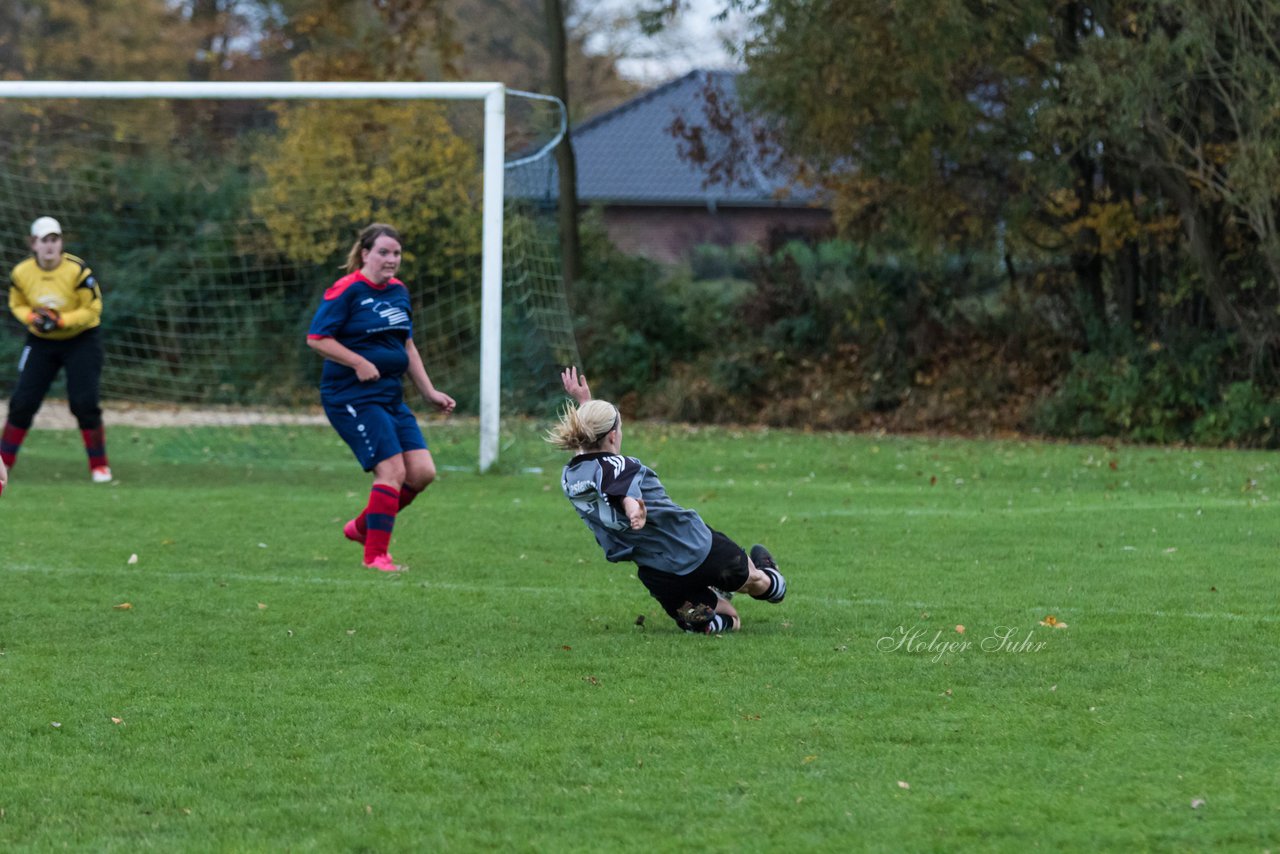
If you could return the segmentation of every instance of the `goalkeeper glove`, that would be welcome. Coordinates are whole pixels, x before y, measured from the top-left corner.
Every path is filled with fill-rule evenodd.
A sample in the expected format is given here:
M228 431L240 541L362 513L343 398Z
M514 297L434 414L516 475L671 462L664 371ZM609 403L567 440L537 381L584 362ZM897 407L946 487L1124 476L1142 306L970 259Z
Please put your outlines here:
M36 331L44 333L51 332L63 326L59 313L56 309L40 306L32 310L29 323Z

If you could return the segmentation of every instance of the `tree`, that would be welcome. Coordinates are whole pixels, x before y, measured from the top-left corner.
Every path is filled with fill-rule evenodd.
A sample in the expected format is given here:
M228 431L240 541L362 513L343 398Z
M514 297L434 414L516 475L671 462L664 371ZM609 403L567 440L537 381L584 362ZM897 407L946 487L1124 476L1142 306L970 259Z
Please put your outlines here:
M558 183L558 203L559 231L561 246L562 272L567 292L572 295L572 286L580 271L580 248L576 160L573 149L571 127L566 125L564 136L556 148ZM567 67L568 60L563 7L561 0L544 0L544 4L550 66L550 91L567 109L570 102Z
M280 134L255 159L265 179L253 198L254 213L263 220L282 254L300 264L320 264L345 253L347 238L372 221L391 221L401 232L406 242L408 263L420 275L440 282L470 267L457 262L479 253L480 211L477 176L480 169L475 150L454 134L438 105L410 102L385 103L306 102L277 108ZM434 247L439 250L413 257L411 247Z
M1104 3L1040 0L726 0L724 5L750 12L752 34L742 49L749 70L739 87L749 111L770 121L776 144L805 161L814 180L830 189L842 233L863 242L926 253L1007 250L1010 275L1039 270L1038 280L1069 282L1062 295L1079 307L1080 333L1089 342L1120 319L1129 335L1170 323L1204 324L1206 315L1180 309L1200 299L1212 307L1207 321L1224 333L1242 334L1256 355L1274 335L1280 287L1276 200L1280 187L1280 121L1273 107L1280 92L1280 7L1271 0L1231 0L1218 4L1131 0ZM677 14L684 3L653 0L649 8ZM1174 238L1180 228L1188 239L1185 252Z
M1135 164L1156 175L1179 209L1191 251L1220 325L1242 332L1258 352L1276 331L1273 306L1280 291L1280 233L1277 229L1277 197L1280 193L1280 118L1274 105L1280 101L1280 6L1257 0L1225 0L1210 7L1198 3L1152 8L1133 25L1145 36L1145 63L1152 73L1143 76L1139 95L1146 103L1139 108L1145 146L1128 151ZM1239 298L1256 287L1269 293L1262 311L1249 311L1254 299ZM1220 229L1222 242L1212 240L1212 229Z
M180 11L162 0L98 0L90 3L77 0L15 0L3 14L16 27L3 38L9 49L0 53L7 65L2 70L6 77L24 79L117 80L142 79L183 79L187 60L195 51L195 41Z
M1239 337L1253 363L1267 354L1277 330L1274 310L1280 302L1280 238L1276 225L1277 195L1280 191L1280 122L1272 106L1280 92L1280 59L1274 35L1280 31L1280 8L1267 0L1233 0L1211 5L1199 3L1173 4L1145 0L1116 7L1063 71L1059 94L1042 112L1047 138L1076 135L1102 154L1105 201L1090 214L1103 229L1102 250L1122 236L1134 267L1155 250L1138 251L1134 242L1158 236L1168 269L1185 268L1193 273L1188 289L1168 280L1163 291L1146 295L1148 304L1158 300L1167 310L1203 300L1212 329ZM1186 241L1180 248L1171 241L1179 230Z

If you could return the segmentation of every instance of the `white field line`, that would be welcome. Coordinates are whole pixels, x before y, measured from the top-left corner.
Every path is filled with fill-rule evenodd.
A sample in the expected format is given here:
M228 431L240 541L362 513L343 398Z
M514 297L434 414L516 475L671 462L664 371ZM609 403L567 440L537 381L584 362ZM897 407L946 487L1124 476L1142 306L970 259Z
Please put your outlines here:
M1271 504L1261 504L1246 500L1232 500L1217 499L1206 501L1191 501L1180 503L1156 503L1140 504L1116 501L1102 504L1025 507L1001 505L994 505L977 508L887 508L879 507L849 508L815 511L798 511L788 514L792 519L811 518L873 516L878 517L894 516L913 517L952 516L1010 516L1102 512L1113 513L1129 511L1136 512L1180 510L1185 511L1245 508L1249 509L1270 508Z
M584 593L585 587L520 586L490 585L437 581L415 577L411 567L406 573L393 575L352 569L349 576L331 576L225 573L195 574L191 573L127 570L140 573L140 580L161 579L174 582L205 581L233 581L239 583L256 583L364 588L376 583L407 584L428 590L486 593L493 592L564 596ZM1280 623L1280 615L1272 614L1249 615L1226 612L1151 610L1111 608L1052 609L1037 607L1025 611L1038 618L1051 611L1070 622L1075 613L1083 618L1094 615L1151 617L1163 619ZM913 611L930 611L950 607L945 604L872 598L848 598L802 594L805 602L818 606L832 606L853 608L909 609ZM51 569L20 563L0 570L36 574L111 575L124 581L122 571L113 568L95 569L80 567Z

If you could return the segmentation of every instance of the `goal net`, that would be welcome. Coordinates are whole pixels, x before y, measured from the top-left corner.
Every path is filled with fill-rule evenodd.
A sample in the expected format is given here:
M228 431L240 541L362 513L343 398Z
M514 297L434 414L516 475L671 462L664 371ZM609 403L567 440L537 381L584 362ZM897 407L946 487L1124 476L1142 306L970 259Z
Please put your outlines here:
M486 469L498 459L517 466L529 416L546 417L562 399L557 371L578 358L561 278L554 212L534 208L503 163L521 157L547 157L561 120L555 99L507 92L498 84L60 84L0 83L0 259L7 271L28 255L28 227L37 216L52 215L63 225L65 250L86 260L102 285L107 359L102 382L109 442L119 444L122 426L162 457L290 456L305 461L334 453L318 403L319 357L305 345L306 329L324 290L337 278L356 233L371 221L390 222L404 237L401 274L414 304L415 339L434 384L458 400L457 422L475 439L475 457L451 462ZM25 331L6 310L0 341L0 395L9 398ZM36 424L66 411L55 385ZM428 426L438 423L410 386L405 397Z

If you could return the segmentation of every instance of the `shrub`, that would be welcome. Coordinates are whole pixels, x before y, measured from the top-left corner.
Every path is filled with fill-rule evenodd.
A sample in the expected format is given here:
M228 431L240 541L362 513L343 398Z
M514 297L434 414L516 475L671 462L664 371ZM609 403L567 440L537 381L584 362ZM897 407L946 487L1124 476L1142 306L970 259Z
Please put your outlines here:
M1268 395L1251 381L1239 381L1227 386L1218 405L1203 413L1193 424L1190 438L1194 443L1208 445L1230 445L1273 448L1278 446L1277 427L1280 423L1280 401Z
M647 393L665 374L672 361L688 358L700 350L702 343L685 321L688 313L679 300L681 289L669 283L669 274L652 261L619 253L608 241L597 215L584 218L582 234L583 259L582 274L574 286L573 303L578 341L585 367L592 375L608 381L609 394L616 399Z
M1275 422L1280 421L1280 405L1251 381L1236 381L1232 374L1237 361L1231 340L1207 335L1200 335L1166 345L1119 339L1108 340L1106 348L1076 355L1056 391L1039 409L1033 422L1039 431L1052 435L1082 438L1112 436L1140 442L1167 443L1186 441L1212 445L1273 446L1276 442Z

